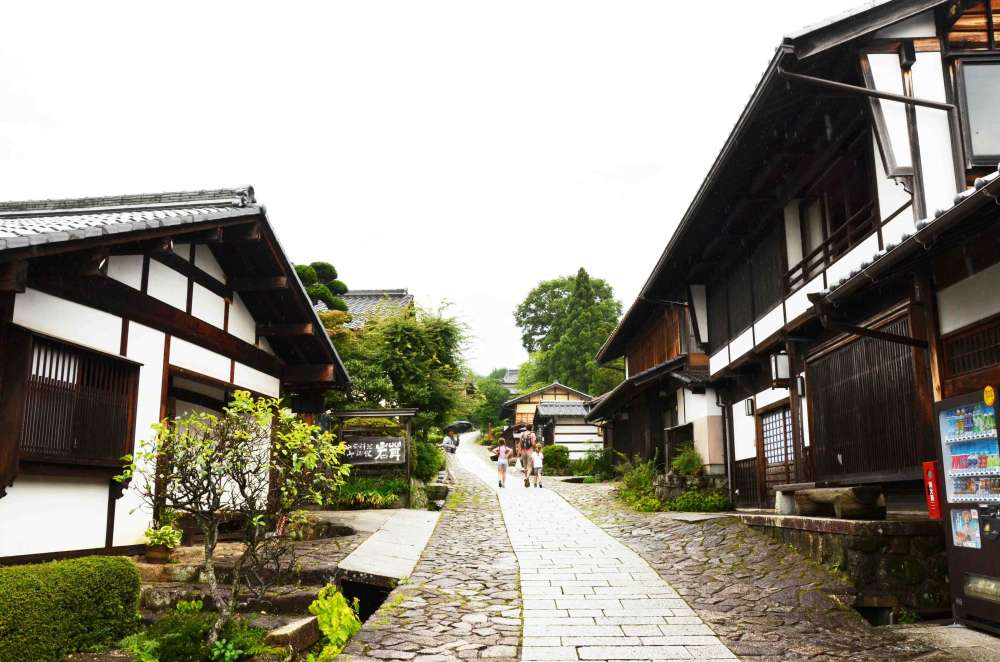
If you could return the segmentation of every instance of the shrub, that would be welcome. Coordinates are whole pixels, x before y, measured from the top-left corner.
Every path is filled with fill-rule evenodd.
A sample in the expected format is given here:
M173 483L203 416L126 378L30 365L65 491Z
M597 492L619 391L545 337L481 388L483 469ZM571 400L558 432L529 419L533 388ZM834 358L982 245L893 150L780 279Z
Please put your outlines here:
M633 460L624 462L619 466L622 474L622 486L619 490L620 496L633 508L643 511L659 510L659 502L655 496L655 489L653 483L656 473L654 461L642 461L637 455Z
M543 465L546 471L551 474L562 475L568 474L570 466L569 451L567 446L556 444L544 446L542 450L543 456Z
M701 473L703 466L703 460L699 453L691 446L686 446L675 456L671 463L671 467L678 475L688 477L696 477Z
M316 283L317 283L317 275L315 269L308 265L295 265L295 270L302 284L307 287Z
M188 662L207 659L212 661L232 662L256 655L284 652L263 643L266 633L263 629L252 626L241 619L231 619L224 624L219 640L210 646L207 641L214 622L213 615L201 612L198 603L179 603L175 610L144 630L121 640L118 646L134 654L139 662Z
M343 299L339 297L334 295L331 301L327 301L328 308L332 310L337 310L343 312L348 312L348 307L346 303Z
M125 557L95 557L0 568L0 660L58 660L68 654L115 642L134 630L138 624L138 611L140 576L136 566Z
M345 294L348 290L346 284L339 280L334 279L325 283L330 290L336 295L340 295Z
M389 475L379 476L356 476L351 477L339 487L331 505L336 508L382 508L389 507L395 504L401 496L407 492L407 482L405 477Z
M331 264L327 262L317 261L310 264L314 271L320 283L328 283L338 278L338 273L335 267Z
M695 490L690 490L668 500L664 505L665 510L684 512L717 512L731 510L731 505L728 498L725 494L717 492L702 492Z
M310 299L314 302L321 301L327 305L330 309L342 309L335 306L335 301L339 301L343 303L340 299L336 298L326 285L319 283L315 283L306 287L306 291Z
M433 481L437 476L438 472L444 468L446 462L444 452L438 445L431 442L426 442L418 441L414 443L414 463L412 472L414 477L425 483Z
M316 599L309 607L309 612L317 617L319 628L323 635L324 647L318 656L311 655L307 658L308 662L329 662L339 655L348 642L362 627L358 614L358 602L356 597L352 605L348 603L344 595L338 591L335 585L330 584L323 588Z
M150 528L146 530L145 537L148 545L162 545L170 549L174 549L180 545L182 540L183 532L169 524L156 528Z

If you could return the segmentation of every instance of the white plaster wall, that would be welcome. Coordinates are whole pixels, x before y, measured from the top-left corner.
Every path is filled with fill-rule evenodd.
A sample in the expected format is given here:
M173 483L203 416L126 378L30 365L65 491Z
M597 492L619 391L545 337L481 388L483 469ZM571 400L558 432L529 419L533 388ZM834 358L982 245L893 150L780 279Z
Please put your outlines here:
M807 297L809 293L818 292L823 289L823 279L822 274L817 276L787 298L785 302L786 319L790 322L809 310L812 306Z
M900 22L894 25L884 28L878 31L875 36L879 38L893 39L900 38L919 38L932 37L936 36L936 28L933 11L927 11Z
M1000 289L997 285L1000 280L1000 262L938 292L937 299L940 333L945 334L959 329L1000 312Z
M186 243L174 243L173 246L173 251L180 257L189 262L190 254L190 244Z
M204 244L200 244L196 246L195 260L194 265L212 276L224 283L226 282L226 274L213 255L210 248Z
M13 318L14 323L39 332L108 353L117 354L120 348L121 326L122 318L28 288L24 293L16 294Z
M155 260L150 260L147 293L151 296L160 300L181 310L186 310L187 292L187 278L175 271Z
M271 397L277 397L280 392L280 380L268 374L237 362L234 371L234 383L238 386L246 388Z
M734 361L752 350L755 344L752 325L731 341L730 346L730 359Z
M734 460L739 460L756 457L756 427L755 416L746 416L743 401L730 406L730 414L732 418L733 426Z
M684 418L681 423L691 423L708 416L721 416L722 410L716 403L716 397L713 389L706 389L705 394L697 394L685 389L681 389L683 396L683 412Z
M787 264L791 267L799 263L803 258L800 213L800 200L792 200L785 206L784 211L785 239L787 259Z
M780 302L776 307L761 317L754 325L754 338L757 343L762 342L783 328L784 324L784 309Z
M801 399L801 406L802 430L804 446L810 446L808 414L808 408L806 399ZM805 378L805 372L799 374L804 381Z
M155 436L151 426L159 421L161 398L164 346L165 335L161 332L130 321L129 326L127 357L141 363L136 410L135 447L140 449ZM138 480L135 485L130 485L116 505L113 544L117 546L145 543L144 533L151 520L151 511L144 506L138 494Z
M135 289L141 289L143 255L113 255L109 257L107 273L108 277L123 283Z
M269 341L265 337L259 338L257 343L258 347L267 353L272 355L276 355L274 350Z
M849 276L852 270L859 269L862 263L869 261L879 251L877 235L873 234L845 254L827 269L827 282L831 284L837 283L841 279Z
M898 216L888 223L882 228L883 242L885 247L895 244L899 244L902 241L904 234L913 234L915 230L913 219L912 209L907 209Z
M173 337L170 346L170 365L187 369L229 383L231 362L229 358L183 340Z
M728 345L723 347L709 358L710 373L713 375L717 373L729 365L730 361L729 356L729 349Z
M202 286L195 283L192 289L192 315L221 329L225 327L225 300Z
M881 158L874 158L877 193L881 220L885 220L894 212L913 198L898 181L888 177ZM908 216L912 227L912 213L911 208L901 212L899 216ZM873 149L877 155L878 150L873 129L872 136Z
M945 111L922 107L916 107L916 115L928 217L933 219L935 210L950 208L957 192L954 167L955 157L952 148L948 116ZM913 83L915 96L936 101L947 102L944 78L940 52L921 52L916 54L916 61L912 68Z
M884 100L879 100L890 141L897 166L908 166L912 164L905 111L905 106L901 103ZM880 91L903 94L902 74L898 54L871 54L867 56L870 64L875 88Z
M229 333L251 344L255 344L256 340L256 325L255 321L249 312L239 295L234 295L230 308L228 329Z
M775 388L771 389L766 389L756 394L755 397L756 407L762 408L787 399L789 396L789 389L785 388Z
M0 503L0 557L104 547L105 539L109 483L100 479L20 475Z

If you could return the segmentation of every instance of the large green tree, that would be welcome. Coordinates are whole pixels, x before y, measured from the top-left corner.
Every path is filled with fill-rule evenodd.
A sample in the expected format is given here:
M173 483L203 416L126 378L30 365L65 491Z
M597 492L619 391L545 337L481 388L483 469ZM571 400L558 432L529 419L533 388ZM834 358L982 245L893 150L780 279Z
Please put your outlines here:
M476 392L470 414L470 420L484 430L490 424L495 425L501 421L502 404L513 397L506 387L499 383L499 379L493 376L495 372L489 376L480 378L476 381Z
M586 392L597 394L613 388L623 376L620 361L603 367L597 363L595 357L603 342L614 329L621 314L621 305L614 297L610 285L603 280L591 278L584 268L580 268L575 277L564 277L540 283L515 311L515 318L522 330L522 340L531 353L529 361L522 365L519 377L520 386L525 389L557 381Z

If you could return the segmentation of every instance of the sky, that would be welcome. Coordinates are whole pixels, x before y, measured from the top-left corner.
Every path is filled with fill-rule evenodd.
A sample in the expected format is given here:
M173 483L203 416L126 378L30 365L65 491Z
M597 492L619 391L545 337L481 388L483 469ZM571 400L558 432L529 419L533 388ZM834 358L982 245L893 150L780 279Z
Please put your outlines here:
M708 3L621 0L257 2L10 3L0 22L0 200L11 200L253 186L292 262L330 261L351 289L408 288L422 307L442 307L469 327L467 361L478 374L526 361L512 311L538 281L585 269L610 282L626 309L634 299L784 35L857 4L859 0L718 0Z

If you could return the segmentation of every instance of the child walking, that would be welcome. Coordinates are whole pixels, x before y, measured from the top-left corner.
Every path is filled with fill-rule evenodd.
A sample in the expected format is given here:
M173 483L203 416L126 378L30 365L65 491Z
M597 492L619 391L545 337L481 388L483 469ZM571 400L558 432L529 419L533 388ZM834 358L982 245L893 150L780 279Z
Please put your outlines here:
M511 451L502 438L499 443L495 448L491 449L491 453L495 453L497 457L498 483L500 488L505 487L506 472L508 465Z
M532 459L532 473L534 480L534 484L536 488L542 488L541 480L543 465L542 443L536 442L532 451L531 457Z

